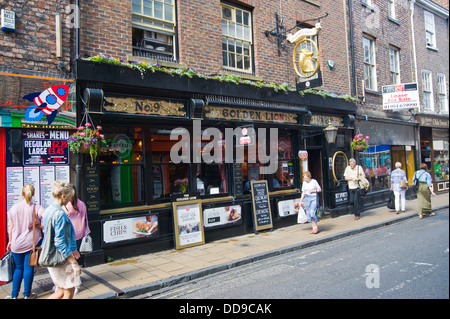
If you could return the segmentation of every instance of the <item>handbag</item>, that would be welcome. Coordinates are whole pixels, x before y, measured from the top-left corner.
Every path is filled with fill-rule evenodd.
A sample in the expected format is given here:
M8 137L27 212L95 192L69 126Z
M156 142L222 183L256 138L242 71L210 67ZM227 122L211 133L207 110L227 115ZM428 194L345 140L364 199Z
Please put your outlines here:
M82 254L88 254L92 252L93 250L93 242L91 236L88 234L86 234L87 232L87 217L86 215L85 223L85 236L82 238L79 251L81 255Z
M357 176L360 177L360 181L358 183L358 187L360 191L359 192L361 196L366 196L368 192L370 184L368 180L363 176L360 176L359 173L359 165L357 171Z
M33 245L32 249L30 253L29 260L29 265L32 266L37 266L38 264L39 257L42 249L40 246L36 246L35 243L35 206L34 204L33 211L32 221L33 225Z
M0 281L8 283L8 282L12 281L14 266L14 262L13 257L11 251L6 251L0 262Z
M55 233L52 224L52 220L55 213L54 211L52 215L49 219L46 227L43 244L42 245L42 250L39 259L39 265L45 267L56 267L62 265L66 262L66 258L58 251L54 243L54 239ZM65 232L65 239L67 243L67 226Z
M391 192L387 203L387 208L391 209L395 209L395 196L393 192Z
M400 183L400 188L403 189L407 189L408 187L408 185L405 181L401 180Z
M307 217L305 212L303 208L304 207L300 207L298 213L297 219L297 223L302 223L302 224L307 222Z

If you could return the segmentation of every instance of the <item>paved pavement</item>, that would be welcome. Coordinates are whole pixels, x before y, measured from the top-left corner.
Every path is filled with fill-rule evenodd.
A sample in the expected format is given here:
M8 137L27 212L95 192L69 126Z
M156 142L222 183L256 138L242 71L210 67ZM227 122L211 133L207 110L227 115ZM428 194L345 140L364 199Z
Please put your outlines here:
M410 218L417 218L417 200L407 200L407 212L398 215L392 210L382 207L372 209L362 213L360 220L355 221L352 215L347 215L336 218L323 219L319 223L320 232L314 235L310 234L311 228L310 224L298 224L269 231L262 232L257 235L253 233L211 242L202 245L179 250L168 250L135 257L95 266L83 268L82 279L82 285L73 299L101 299L130 298L134 296L187 281L244 264L337 239L384 226ZM53 284L46 269L40 269L34 278L33 289L39 299L46 299L52 292ZM434 211L449 205L448 192L431 198ZM11 291L11 283L0 286L0 299L4 299Z

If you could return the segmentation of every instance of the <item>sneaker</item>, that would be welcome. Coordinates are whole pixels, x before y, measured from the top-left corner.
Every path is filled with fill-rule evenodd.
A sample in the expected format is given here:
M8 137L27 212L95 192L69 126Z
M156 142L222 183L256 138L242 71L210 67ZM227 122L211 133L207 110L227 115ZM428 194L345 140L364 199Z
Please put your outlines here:
M4 298L6 299L17 299L17 297L13 297L9 295Z
M34 293L31 293L30 296L27 296L23 298L25 299L34 299L38 296Z

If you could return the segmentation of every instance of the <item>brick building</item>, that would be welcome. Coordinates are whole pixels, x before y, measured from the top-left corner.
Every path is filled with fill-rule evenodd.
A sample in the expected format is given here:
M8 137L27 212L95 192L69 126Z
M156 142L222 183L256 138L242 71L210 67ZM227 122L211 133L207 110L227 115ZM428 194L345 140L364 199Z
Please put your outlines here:
M415 55L413 61L415 63L417 80L419 85L420 105L416 118L420 125L420 161L427 164L433 179L435 191L449 191L449 168L448 164L449 154L449 102L448 98L449 90L449 20L448 1L430 1L416 0L414 4L413 20L412 18Z

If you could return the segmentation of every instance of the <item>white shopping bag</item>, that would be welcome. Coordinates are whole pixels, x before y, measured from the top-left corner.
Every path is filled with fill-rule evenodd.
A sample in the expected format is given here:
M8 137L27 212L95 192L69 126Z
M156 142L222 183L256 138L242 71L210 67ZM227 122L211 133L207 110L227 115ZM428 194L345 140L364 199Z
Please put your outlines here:
M298 213L297 219L297 223L306 223L307 221L307 217L303 207L300 207Z

